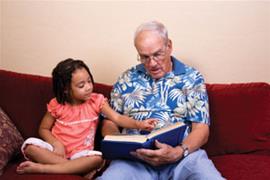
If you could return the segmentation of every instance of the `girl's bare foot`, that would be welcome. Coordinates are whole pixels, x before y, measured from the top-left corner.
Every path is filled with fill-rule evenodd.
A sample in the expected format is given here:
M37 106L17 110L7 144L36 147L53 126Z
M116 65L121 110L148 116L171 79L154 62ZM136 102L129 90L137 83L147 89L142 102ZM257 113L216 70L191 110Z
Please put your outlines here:
M22 162L17 168L16 171L18 174L31 173L42 173L43 168L41 168L45 165L42 164L29 161L24 161L26 162Z

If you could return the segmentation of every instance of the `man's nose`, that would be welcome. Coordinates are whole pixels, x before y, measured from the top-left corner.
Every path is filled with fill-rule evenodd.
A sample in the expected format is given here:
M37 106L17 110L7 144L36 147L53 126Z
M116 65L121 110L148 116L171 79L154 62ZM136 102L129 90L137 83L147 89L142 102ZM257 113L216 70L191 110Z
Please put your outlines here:
M148 63L149 66L152 66L157 64L157 63L154 56L149 56Z

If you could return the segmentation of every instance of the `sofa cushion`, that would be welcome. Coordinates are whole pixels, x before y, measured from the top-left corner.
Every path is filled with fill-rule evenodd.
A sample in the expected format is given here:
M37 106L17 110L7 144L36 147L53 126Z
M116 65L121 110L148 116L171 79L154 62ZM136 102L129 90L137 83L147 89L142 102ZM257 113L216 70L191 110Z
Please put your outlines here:
M269 179L270 175L269 167L270 163L270 156L263 155L245 154L236 154L234 155L225 155L213 157L211 158L213 161L216 167L222 174L226 179L231 180L252 180L256 179L261 180Z
M210 115L211 118L210 135L209 141L205 147L207 151L210 155L220 155L222 154L256 152L260 153L264 151L270 153L270 85L266 83L243 83L239 84L217 84L207 85L207 89L209 97Z
M23 139L21 135L13 123L5 113L0 106L0 175L2 174L5 166L14 154L18 153L21 145L23 143Z
M38 129L40 122L46 111L46 105L53 96L51 85L51 79L47 77L33 75L13 72L9 71L0 70L0 82L1 86L0 101L0 107L2 107L12 120L15 125L25 139L32 136L38 136Z

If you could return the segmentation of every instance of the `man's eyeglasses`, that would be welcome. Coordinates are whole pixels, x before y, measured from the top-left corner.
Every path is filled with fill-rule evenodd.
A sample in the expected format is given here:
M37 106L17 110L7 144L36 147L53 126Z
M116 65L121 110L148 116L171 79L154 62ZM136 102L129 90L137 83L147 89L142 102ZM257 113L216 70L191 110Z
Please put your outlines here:
M166 47L168 46L164 46L162 49L156 52L151 55L142 55L138 54L137 56L137 60L144 64L149 63L151 59L152 59L157 62L159 62L164 59L164 58L166 54Z

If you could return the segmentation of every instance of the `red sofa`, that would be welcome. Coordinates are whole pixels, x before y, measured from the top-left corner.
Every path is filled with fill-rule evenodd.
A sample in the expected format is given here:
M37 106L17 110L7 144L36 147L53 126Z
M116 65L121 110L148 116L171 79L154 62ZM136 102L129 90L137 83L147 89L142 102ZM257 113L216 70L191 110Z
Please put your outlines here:
M207 84L207 89L209 97L211 124L209 141L204 147L217 168L227 180L252 180L269 179L270 175L270 85L267 83L240 83L238 84ZM4 70L0 70L0 106L11 119L23 137L37 136L37 132L40 121L46 110L46 103L53 97L50 78L41 76L18 73ZM85 179L77 175L66 175L30 174L18 175L15 171L16 167L23 159L21 155L12 158L5 167L2 175L0 179L49 179L53 180L62 179L68 180ZM111 85L96 83L94 89L97 92L102 93L107 97L109 97ZM102 137L98 134L96 140L98 150L98 143Z

